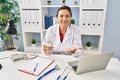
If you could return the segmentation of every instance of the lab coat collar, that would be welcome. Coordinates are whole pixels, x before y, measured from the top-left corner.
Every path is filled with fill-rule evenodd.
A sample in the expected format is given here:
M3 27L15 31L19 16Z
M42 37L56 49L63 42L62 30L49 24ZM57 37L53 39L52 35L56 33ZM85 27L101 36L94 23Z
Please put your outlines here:
M70 27L69 25L66 32L62 43L64 44L64 43L68 42L71 34L70 33Z
M67 30L63 39L63 42L62 43L65 43L67 40L67 43L70 37L70 26L68 26ZM59 29L59 25L57 26L57 30L56 37L58 38L56 38L58 43L61 43L60 39Z
M59 30L59 24L57 26L57 30L56 35L57 39L56 37L58 43L61 43L60 39Z
M55 40L55 44L57 44L54 46L58 46L57 47L63 44L65 44L69 42L70 34L70 26L68 26L67 30L64 37L62 44L60 40L59 29L59 25L56 26L57 30L55 33L56 34L55 38L56 36Z

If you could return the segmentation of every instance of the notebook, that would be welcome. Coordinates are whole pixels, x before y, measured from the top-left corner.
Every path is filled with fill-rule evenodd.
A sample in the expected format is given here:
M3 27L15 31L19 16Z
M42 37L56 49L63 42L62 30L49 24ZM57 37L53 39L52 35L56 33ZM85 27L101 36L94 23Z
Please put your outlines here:
M36 58L31 61L31 62L20 68L19 67L19 71L21 71L25 73L26 73L37 76L39 75L52 64L55 60L49 58L41 57L40 56Z
M72 66L72 67L75 72L75 73L79 74L80 73L84 73L93 71L105 69L107 66L113 54L114 53L107 53L105 54L94 54L86 56L81 56L79 60L77 61L72 61L67 63L71 66Z

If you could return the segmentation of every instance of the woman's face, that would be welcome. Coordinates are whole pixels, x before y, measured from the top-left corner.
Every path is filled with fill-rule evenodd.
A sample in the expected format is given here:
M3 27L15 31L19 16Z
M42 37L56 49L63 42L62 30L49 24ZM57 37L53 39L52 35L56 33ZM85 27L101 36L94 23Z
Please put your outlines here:
M71 16L69 11L65 9L61 10L58 12L58 15L57 20L61 28L62 27L68 27L68 25L69 25L71 20Z

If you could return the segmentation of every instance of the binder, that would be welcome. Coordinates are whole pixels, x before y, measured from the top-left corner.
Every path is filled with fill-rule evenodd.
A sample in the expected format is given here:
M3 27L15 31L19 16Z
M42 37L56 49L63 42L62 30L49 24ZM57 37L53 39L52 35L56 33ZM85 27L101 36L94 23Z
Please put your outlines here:
M36 9L34 13L35 21L35 25L38 26L39 26L40 17L39 14L39 9Z
M31 10L31 23L33 27L35 24L35 10Z
M26 10L22 10L22 17L24 25L28 24L27 23L27 18L26 14L27 14Z
M92 21L90 20L92 19L91 16L92 11L89 10L85 12L87 12L87 29L90 29Z
M101 29L102 27L103 15L103 11L98 11L98 15L97 26L98 29Z
M96 29L97 27L97 21L98 15L98 11L92 11L92 29Z
M32 17L31 19L32 15L32 10L27 10L28 12L28 23L30 27L32 23Z
M93 4L94 2L94 0L87 0L88 2L88 4Z
M26 12L25 17L26 15L26 22L27 24L25 25L30 26L30 17L31 19L30 14L30 10L25 10Z
M88 0L82 0L82 4L87 4L88 2Z
M82 11L81 16L81 24L82 28L86 28L87 22L87 12L86 11Z
M37 76L39 75L49 67L55 60L48 58L44 57L40 57L40 56L36 58L31 61L31 62L20 68L18 70L25 73ZM38 66L36 66L36 65L37 65ZM36 68L36 71L35 69Z
M51 26L53 25L53 17L51 16L44 16L45 28L46 29L47 29Z
M29 0L26 0L26 4L29 5L30 4Z

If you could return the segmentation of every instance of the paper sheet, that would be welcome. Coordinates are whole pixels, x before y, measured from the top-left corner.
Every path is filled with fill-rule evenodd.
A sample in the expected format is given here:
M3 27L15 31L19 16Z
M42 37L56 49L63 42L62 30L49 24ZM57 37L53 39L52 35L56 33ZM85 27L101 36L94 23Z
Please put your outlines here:
M38 76L40 74L51 65L54 61L55 60L43 57L38 57L32 60L32 61L21 68L19 70L26 73ZM36 70L35 72L34 69L36 66ZM37 68L36 65L37 63L38 63Z

